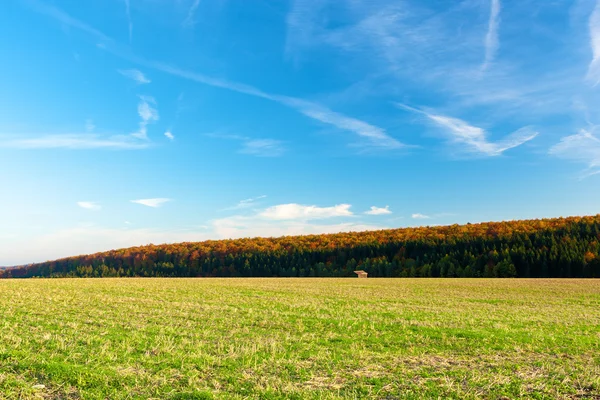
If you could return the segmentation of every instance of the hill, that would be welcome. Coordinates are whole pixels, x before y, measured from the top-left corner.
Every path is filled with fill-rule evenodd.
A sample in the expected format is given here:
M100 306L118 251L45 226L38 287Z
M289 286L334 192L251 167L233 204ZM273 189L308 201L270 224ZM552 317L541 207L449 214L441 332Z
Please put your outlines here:
M593 216L412 228L334 234L210 241L164 245L152 245L123 249L23 266L0 272L0 277L98 277L119 276L160 277L341 277L354 276L353 270L362 269L368 272L370 277L600 277L600 215Z

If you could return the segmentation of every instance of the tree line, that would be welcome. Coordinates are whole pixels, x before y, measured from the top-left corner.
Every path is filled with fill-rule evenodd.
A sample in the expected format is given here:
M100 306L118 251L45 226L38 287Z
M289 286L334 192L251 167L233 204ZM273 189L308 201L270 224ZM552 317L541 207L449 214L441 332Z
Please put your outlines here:
M0 271L0 278L61 277L352 277L357 269L367 271L370 277L541 277L567 278L600 277L600 215L594 216L500 222L432 227L409 228L349 233L210 241L136 247L28 265Z

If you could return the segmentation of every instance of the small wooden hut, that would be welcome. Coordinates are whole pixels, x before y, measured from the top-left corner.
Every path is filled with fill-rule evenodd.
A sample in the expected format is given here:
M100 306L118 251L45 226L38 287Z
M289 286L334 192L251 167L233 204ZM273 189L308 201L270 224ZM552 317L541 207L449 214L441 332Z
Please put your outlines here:
M358 278L366 278L368 277L368 273L362 270L357 270L359 271L354 271L358 276Z

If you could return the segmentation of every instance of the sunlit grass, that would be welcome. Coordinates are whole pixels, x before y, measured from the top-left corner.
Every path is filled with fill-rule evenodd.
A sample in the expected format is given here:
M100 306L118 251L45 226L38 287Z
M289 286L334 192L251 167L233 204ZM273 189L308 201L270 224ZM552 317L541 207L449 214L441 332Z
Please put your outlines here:
M0 280L0 398L76 398L91 399L314 398L323 399L346 398L594 398L600 397L600 281L585 280L285 279L68 279L62 280Z

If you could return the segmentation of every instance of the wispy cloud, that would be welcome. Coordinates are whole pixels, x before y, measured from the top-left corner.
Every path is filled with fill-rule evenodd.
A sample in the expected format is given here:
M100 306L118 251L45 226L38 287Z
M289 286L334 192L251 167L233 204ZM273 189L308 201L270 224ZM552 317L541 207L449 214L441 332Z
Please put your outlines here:
M370 210L366 212L365 213L365 214L370 215L388 215L393 213L390 209L389 211L389 206L386 205L385 207L381 207L371 206Z
M38 0L22 0L30 7L35 11L48 16L60 22L65 25L78 29L94 36L98 39L104 42L112 42L112 39L100 31L72 17L58 8Z
M143 205L149 207L156 208L160 207L166 203L172 201L172 199L166 198L152 198L148 199L145 199L131 200L132 203Z
M172 141L176 138L175 137L172 133L171 131L166 131L164 134L164 136L168 139Z
M487 33L485 37L485 57L481 69L483 71L487 70L495 58L499 45L498 32L500 21L500 15L501 5L500 0L490 0L490 13Z
M415 213L410 216L414 219L431 219L431 217L430 216L419 213Z
M157 109L155 108L156 102L153 97L147 96L140 96L140 101L138 104L138 115L140 116L141 120L139 124L139 130L131 135L135 137L141 139L147 139L147 127L149 123L154 122L159 120L159 115Z
M136 69L129 69L125 70L118 70L119 73L124 76L135 81L136 83L141 84L147 84L151 83L151 80L150 80L146 77L144 73Z
M303 114L313 119L340 129L353 132L365 141L363 145L390 150L403 148L407 146L389 135L384 129L373 125L361 120L343 115L318 104L298 99L280 96L275 97L280 102L294 108Z
M292 203L273 206L262 210L257 210L251 215L236 215L211 221L211 225L215 235L221 238L250 237L255 236L270 237L290 235L318 234L382 229L386 226L365 224L358 221L335 223L336 224L317 222L318 221L327 221L334 217L343 218L351 218L353 215L348 204L344 204L328 207L309 206Z
M260 196L259 196L242 200L237 204L234 206L223 209L220 211L226 211L244 209L250 208L255 206L258 202L258 201L267 197L266 195L262 195Z
M213 235L222 239L233 238L256 237L277 237L295 235L301 235L322 234L346 232L355 232L390 228L387 226L370 224L355 222L345 222L334 224L318 224L303 220L268 221L261 218L251 217L236 216L219 219L212 221Z
M447 132L451 134L451 138L454 143L466 145L463 150L467 152L475 153L487 156L496 156L500 155L505 151L519 146L535 138L539 133L528 127L524 127L507 136L503 139L494 143L487 140L487 133L484 129L471 125L460 119L432 113L402 104L397 103L397 106L402 109L426 116L429 120L441 127Z
M187 15L185 19L182 23L183 28L184 27L190 27L194 25L195 24L195 20L194 20L196 12L199 6L201 0L193 0L193 2L190 7L188 11Z
M124 0L126 11L126 15L128 22L129 44L130 43L131 45L132 41L133 27L130 10L130 0Z
M242 154L246 154L261 157L278 157L283 155L287 151L283 141L273 139L257 138L251 138L246 136L236 135L208 134L207 136L220 139L232 140L240 142L242 145L238 152Z
M150 147L150 143L133 140L130 135L120 135L110 136L84 133L86 134L52 134L32 135L22 138L4 138L0 135L0 147L20 149L70 149L74 150L97 149L128 150L126 149L142 149Z
M282 142L278 140L268 139L253 139L244 141L243 147L239 152L243 154L247 154L256 156L261 157L279 157L285 153L285 148Z
M589 65L587 77L593 84L595 87L600 81L600 0L597 0L595 6L589 19L589 24L590 46L592 50L592 60Z
M284 204L270 207L260 213L260 216L267 219L278 220L295 220L293 219L308 220L321 219L326 218L347 216L351 216L354 214L350 211L351 205L347 204L342 204L329 207L319 207L313 205L309 206L292 203L290 204Z
M314 58L326 51L330 59L339 60L337 68L356 82L366 81L350 94L339 91L345 96L336 98L339 102L358 104L377 98L399 96L410 102L410 97L434 96L438 102L447 104L447 109L469 111L478 109L505 121L516 116L530 121L532 116L545 117L565 113L573 94L581 88L581 69L577 63L582 52L575 40L578 35L569 24L542 25L540 15L558 20L571 18L577 29L579 20L570 13L568 1L525 2L511 3L511 7L503 6L501 1L477 0L447 2L403 1L371 1L295 0L288 15L285 54L297 61L303 55ZM548 52L545 46L535 46L536 40L550 40L557 46L554 52ZM506 38L500 34L501 18L512 22L506 26ZM507 50L501 61L497 56L500 41ZM482 67L487 68L486 79L475 79L482 74ZM532 29L522 30L523 25Z
M215 87L221 88L244 94L269 100L291 108L306 116L322 123L330 125L342 130L353 132L366 141L360 144L375 149L396 149L406 147L403 143L392 137L382 128L366 122L331 110L323 105L297 98L268 93L252 86L181 69L171 65L160 62L150 61L124 50L112 42L113 46L104 46L106 50L117 56L145 67L154 69L174 76ZM32 7L37 11L45 14L73 27L81 29L95 36L99 39L108 37L53 7ZM194 2L190 8L192 18L199 4L199 0ZM48 9L57 10L49 13ZM37 0L27 0L37 3ZM256 147L262 143L255 143Z
M450 217L454 217L458 214L443 212L441 213L429 214L415 213L411 215L411 219L421 220L438 219Z
M366 67L377 70L376 74L388 74L393 77L412 72L423 74L423 62L445 59L446 64L450 61L448 57L454 50L472 45L472 39L466 37L466 32L476 31L479 27L472 20L469 26L461 26L461 32L452 31L454 27L449 25L446 21L458 21L457 15L464 15L466 10L462 4L467 2L454 2L451 7L444 7L443 11L430 9L426 2L398 1L394 2L376 1L363 2L355 1L295 0L287 19L286 54L297 59L299 51L306 51L316 47L330 47L350 56L351 61L359 70ZM461 40L447 41L448 34L459 35ZM463 51L463 60L470 55ZM328 22L334 19L339 23L333 24Z
M99 210L102 208L101 207L98 203L94 202L84 201L77 202L77 204L80 208L83 208L89 210Z
M305 220L278 220L268 219L260 216L261 210L250 216L235 215L210 221L206 226L197 226L176 229L134 228L127 222L123 226L116 228L101 226L81 226L58 230L49 234L37 236L30 236L0 241L0 252L6 265L17 265L32 262L40 262L80 254L87 254L114 249L151 244L191 242L214 239L253 237L274 237L294 235L320 234L383 229L388 227L383 225L367 224L356 221L323 224ZM23 248L30 249L24 256Z
M582 130L577 134L563 137L560 142L549 149L549 154L571 161L588 165L581 175L581 179L600 173L600 139L587 130Z
M240 93L273 101L293 109L310 118L346 131L350 131L367 140L372 146L383 149L396 149L406 147L405 145L388 135L384 129L355 118L350 117L333 111L323 105L297 98L267 93L249 85L211 77L199 73L187 71L161 63L140 61L145 64L166 73L200 83L233 91Z
M323 7L327 6L327 1L297 0L293 0L290 11L286 18L287 30L287 34L285 46L285 53L288 58L297 58L296 47L303 45L309 42L317 35L314 20L318 18Z

